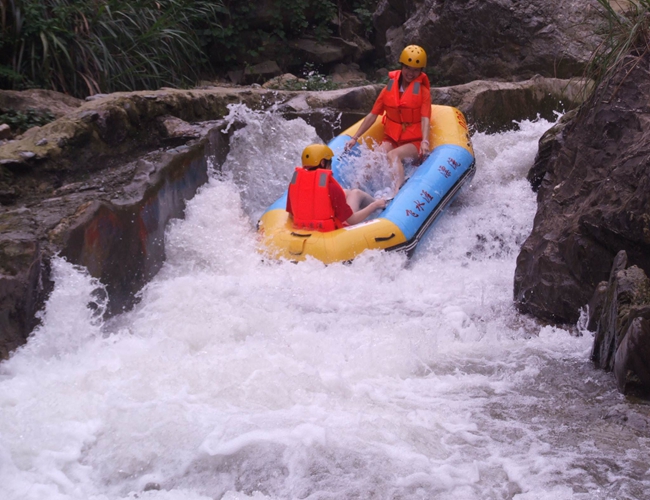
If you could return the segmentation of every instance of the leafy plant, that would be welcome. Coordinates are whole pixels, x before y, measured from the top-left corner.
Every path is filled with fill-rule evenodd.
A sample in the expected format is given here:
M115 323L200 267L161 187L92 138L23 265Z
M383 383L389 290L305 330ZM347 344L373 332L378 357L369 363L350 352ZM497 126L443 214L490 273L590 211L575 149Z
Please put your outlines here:
M623 66L629 74L650 50L650 0L627 0L623 8L615 9L608 0L597 0L600 6L599 12L603 19L603 33L605 37L604 41L596 50L592 56L586 71L586 76L594 81L596 87L605 82Z
M350 6L352 11L358 18L364 28L365 34L369 38L374 31L373 15L376 10L380 0L350 0Z
M337 1L329 0L275 0L264 5L263 23L254 14L261 8L256 3L237 0L223 0L227 13L222 19L222 29L212 31L212 53L217 63L227 66L242 66L259 56L266 46L284 42L288 39L310 34L321 41L331 35L330 22L338 13Z
M80 96L103 92L151 88L167 85L183 86L192 83L206 62L202 45L205 41L195 33L219 25L219 15L225 12L221 0L98 0L91 2L80 0L5 0L0 3L1 33L0 84L16 89L26 82Z
M163 86L183 87L193 85L201 75L213 73L213 65L218 65L220 73L231 67L241 67L257 62L269 48L274 55L286 40L303 36L312 36L322 41L332 34L333 20L343 10L357 10L368 31L371 27L372 14L379 0L273 0L262 4L237 0L0 0L0 88L22 89L29 87L49 88L80 97L98 93L156 88ZM332 84L313 75L308 79L310 88L327 88ZM285 64L292 65L296 62L287 50L279 55L286 58Z
M40 111L29 107L25 112L10 110L0 115L0 124L8 124L15 133L21 133L30 128L44 125L54 120L55 116L50 111Z

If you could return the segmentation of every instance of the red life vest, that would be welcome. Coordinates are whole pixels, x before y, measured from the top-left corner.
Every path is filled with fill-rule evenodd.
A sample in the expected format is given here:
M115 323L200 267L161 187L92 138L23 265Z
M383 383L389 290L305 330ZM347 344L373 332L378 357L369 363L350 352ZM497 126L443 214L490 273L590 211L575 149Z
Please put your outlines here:
M400 98L399 87L400 69L389 73L390 79L384 92L383 101L386 112L383 121L385 134L396 142L412 142L422 140L421 121L422 116L421 111L423 92L430 92L430 85L427 75L423 72L407 86Z
M336 219L329 192L329 184L333 181L331 169L318 169L308 170L297 166L289 186L288 194L293 214L293 224L295 228L321 231L325 232L334 230L343 227L342 222Z

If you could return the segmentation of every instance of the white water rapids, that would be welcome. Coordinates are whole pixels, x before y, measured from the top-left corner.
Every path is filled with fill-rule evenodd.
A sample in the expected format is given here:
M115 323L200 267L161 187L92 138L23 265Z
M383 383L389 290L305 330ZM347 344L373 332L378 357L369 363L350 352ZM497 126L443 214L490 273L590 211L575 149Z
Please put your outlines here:
M409 260L399 253L367 253L349 265L264 263L256 251L255 220L285 187L303 147L317 138L313 129L300 119L286 121L278 116L234 107L231 114L248 125L234 134L227 163L188 205L185 221L174 221L167 233L167 263L145 290L137 308L105 323L97 319L102 308L100 284L61 259L54 263L56 286L42 315L43 323L24 346L0 366L0 499L5 500L159 500L374 499L547 500L642 499L650 489L650 433L615 415L648 413L648 409L617 394L612 375L594 370L588 358L593 336L577 325L572 331L545 326L516 312L512 297L515 258L531 227L537 203L525 176L534 159L539 137L551 124L542 120L521 123L518 131L472 137L477 157L477 174Z

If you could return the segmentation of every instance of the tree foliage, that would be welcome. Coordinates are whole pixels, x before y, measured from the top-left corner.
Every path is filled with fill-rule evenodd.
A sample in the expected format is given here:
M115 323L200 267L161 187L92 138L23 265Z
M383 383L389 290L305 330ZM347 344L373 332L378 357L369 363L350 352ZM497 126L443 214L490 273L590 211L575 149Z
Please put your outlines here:
M261 0L257 2L244 2L240 0L0 0L0 88L22 89L31 87L48 88L81 97L98 93L157 88L164 86L184 87L195 84L200 75L248 64L270 43L280 43L305 34L322 39L333 34L331 21L343 10L356 13L368 24L378 0Z
M4 88L44 87L79 96L105 92L151 88L163 85L185 85L191 83L206 60L200 38L196 35L195 30L202 27L219 25L219 17L225 10L222 3L208 0L1 0L2 36L0 43L0 82Z

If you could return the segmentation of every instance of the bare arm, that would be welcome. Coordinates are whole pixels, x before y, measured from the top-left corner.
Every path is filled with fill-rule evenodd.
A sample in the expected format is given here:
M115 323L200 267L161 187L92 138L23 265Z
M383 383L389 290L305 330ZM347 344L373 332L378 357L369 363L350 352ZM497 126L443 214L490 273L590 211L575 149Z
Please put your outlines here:
M374 113L369 113L364 119L354 136L346 143L345 148L346 151L352 148L356 143L361 135L367 131L375 122L378 115L372 114Z
M346 221L349 225L353 225L363 221L374 211L379 208L385 208L386 204L386 200L382 199L379 199L374 201L368 205L364 208L354 213Z
M422 117L421 120L422 137L423 137L421 144L420 153L421 151L422 156L427 156L430 152L430 145L429 141L430 129L430 119L426 117Z

